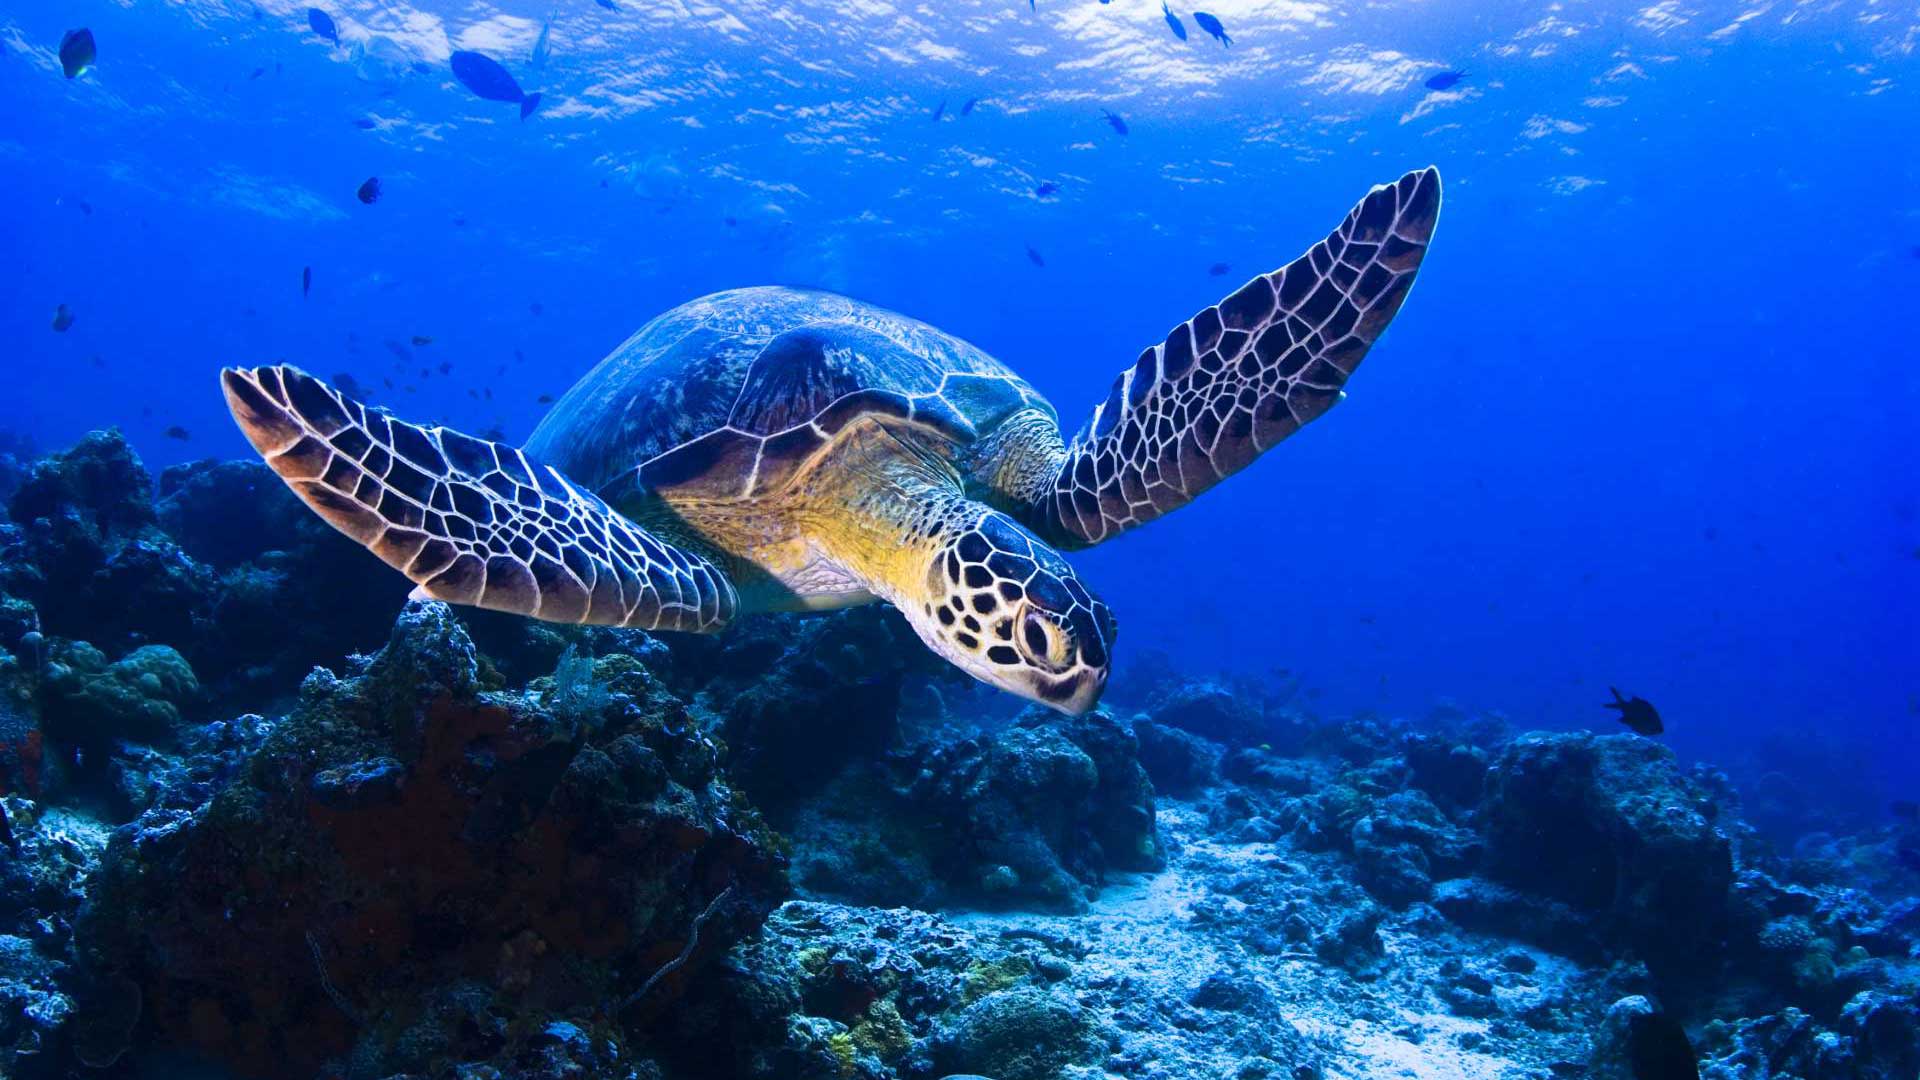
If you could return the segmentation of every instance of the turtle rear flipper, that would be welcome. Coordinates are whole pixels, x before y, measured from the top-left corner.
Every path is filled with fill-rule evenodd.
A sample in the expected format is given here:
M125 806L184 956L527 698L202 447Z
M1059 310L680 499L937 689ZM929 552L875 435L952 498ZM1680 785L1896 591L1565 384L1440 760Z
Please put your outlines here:
M411 425L370 409L292 366L223 370L222 381L232 415L254 447L294 492L334 527L359 542L418 585L416 595L560 622L708 632L723 627L738 608L737 594L725 574L705 557L663 542L554 470L530 460L518 449L440 428Z
M1286 267L1259 277L1174 330L1124 371L1069 445L1056 479L1030 511L1040 527L1065 541L1095 544L1184 505L1326 411L1344 396L1342 387L1399 309L1425 254L1440 208L1440 177L1431 166L1371 190L1337 229Z

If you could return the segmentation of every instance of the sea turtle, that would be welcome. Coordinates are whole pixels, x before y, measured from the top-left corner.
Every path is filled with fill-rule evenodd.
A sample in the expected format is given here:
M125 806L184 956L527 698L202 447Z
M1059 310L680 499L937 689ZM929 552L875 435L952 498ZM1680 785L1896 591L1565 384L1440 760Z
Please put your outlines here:
M1106 683L1116 623L1058 551L1095 545L1183 505L1325 411L1401 304L1425 253L1441 204L1438 172L1429 167L1372 190L1331 234L1284 268L1261 275L1176 328L1123 371L1071 441L1063 439L1054 408L1014 372L973 345L924 324L841 296L786 288L749 288L696 299L654 319L594 368L555 405L523 448L396 420L287 365L223 371L223 385L234 419L270 466L320 515L418 584L415 595L564 622L716 632L742 612L833 608L881 599L897 607L929 647L976 678L1073 715L1094 707Z

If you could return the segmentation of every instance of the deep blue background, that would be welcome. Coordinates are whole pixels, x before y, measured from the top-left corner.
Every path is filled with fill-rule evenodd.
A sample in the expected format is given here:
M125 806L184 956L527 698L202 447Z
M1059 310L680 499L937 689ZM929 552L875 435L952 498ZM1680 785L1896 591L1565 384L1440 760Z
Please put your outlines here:
M1920 346L1920 120L1911 14L1846 3L1820 11L1616 5L1220 5L1237 45L1174 41L1147 0L990 5L698 8L561 4L552 63L528 70L535 7L332 5L347 44L335 50L306 31L303 5L74 3L1 12L0 423L51 449L106 423L125 429L151 465L245 452L214 386L219 364L287 359L324 375L347 371L401 415L524 436L554 395L656 312L709 290L766 282L832 287L930 321L1001 356L1052 397L1071 428L1146 342L1322 235L1370 185L1433 161L1446 176L1446 208L1426 269L1398 321L1330 416L1191 508L1077 560L1122 618L1120 662L1154 647L1195 668L1293 669L1332 707L1419 713L1440 698L1503 711L1526 726L1612 726L1600 705L1609 682L1658 704L1681 751L1728 761L1766 740L1864 749L1835 802L1879 798L1920 765ZM446 72L449 41L487 47L548 100L533 120L471 97ZM69 83L51 58L63 30L78 24L100 39L100 67ZM1463 94L1429 96L1420 83L1446 63L1470 70ZM399 371L386 343L432 336ZM368 208L352 192L370 174L387 194ZM62 301L78 316L64 336L47 326ZM1129 118L1125 139L1101 122L1102 106Z

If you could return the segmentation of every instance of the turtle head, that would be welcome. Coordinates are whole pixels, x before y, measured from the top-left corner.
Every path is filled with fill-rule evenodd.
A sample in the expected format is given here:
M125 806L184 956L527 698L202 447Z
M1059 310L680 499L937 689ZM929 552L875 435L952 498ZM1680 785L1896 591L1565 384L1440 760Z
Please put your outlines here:
M927 592L922 605L901 605L921 637L935 651L979 680L1071 715L1080 715L1095 707L1107 681L1116 624L1107 606L1084 587L1070 565L1054 550L1000 513L988 511L953 531L935 551L926 576Z

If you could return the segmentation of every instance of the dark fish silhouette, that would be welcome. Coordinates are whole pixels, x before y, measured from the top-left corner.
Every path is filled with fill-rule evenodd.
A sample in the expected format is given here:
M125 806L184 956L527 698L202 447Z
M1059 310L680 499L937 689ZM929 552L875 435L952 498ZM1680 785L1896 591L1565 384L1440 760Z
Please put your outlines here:
M301 277L302 283L302 292L303 298L309 295L312 281L312 271L310 266L303 268Z
M1163 0L1163 16L1175 37L1183 42L1188 40L1188 34L1181 20L1174 14Z
M259 79L266 73L266 69L263 67L253 69L249 76L250 81Z
M979 100L978 98L968 98L961 108L959 115L963 116L967 116L973 111Z
M80 28L68 31L63 35L59 48L59 56L65 77L71 79L83 74L94 64L97 54L95 41L90 29Z
M1026 254L1031 263L1038 267L1044 268L1046 264L1044 259L1040 253L1029 244L1026 248Z
M1429 89L1439 91L1448 90L1466 79L1467 72L1459 70L1448 70L1435 75L1426 80L1424 85Z
M0 842L17 858L20 854L20 844L13 831L4 803L0 803Z
M363 204L372 205L381 197L381 185L378 177L370 177L356 190L356 196Z
M1102 110L1106 122L1119 134L1125 137L1129 132L1129 128L1121 116L1109 110Z
M1637 1080L1700 1080L1696 1054L1680 1023L1665 1013L1637 1014L1631 1018L1628 1034L1628 1055L1633 1077Z
M540 394L536 400L541 404L550 404L554 402L554 397L550 394Z
M178 425L173 425L164 430L162 434L166 437L181 441L190 441L191 435L189 431L185 427Z
M1042 198L1046 198L1056 194L1059 190L1059 185L1051 181L1045 181L1038 185L1035 190L1036 197Z
M613 0L596 0L596 3L603 8L610 11L616 11L620 10L616 6Z
M937 122L943 117L947 104L946 99L942 99L930 117L933 122Z
M449 374L452 368L452 363L444 361L437 366L440 374L445 375Z
M434 340L432 337L424 335L413 335L411 338L412 345L419 347L430 345Z
M353 122L356 127L362 130L371 130L376 126L376 122L370 118L361 117L357 119Z
M1222 24L1215 16L1205 12L1196 11L1191 14L1194 22L1204 31L1222 43L1224 47L1230 47L1232 43L1231 37L1226 33Z
M540 94L526 94L505 68L497 62L481 53L462 50L453 53L450 61L453 72L458 80L476 95L486 100L520 104L520 117L523 121L539 106Z
M1908 821L1920 821L1920 804L1912 800L1896 800L1889 804L1889 811L1895 818Z
M310 7L307 13L309 25L313 32L337 46L339 41L336 23L330 15L320 9Z
M542 304L538 301L529 303L529 313L536 317L542 314L544 309Z
M1621 714L1619 718L1629 729L1643 736L1652 736L1662 734L1665 728L1657 711L1647 700L1636 696L1630 699L1624 697L1617 688L1609 687L1615 701L1603 704L1608 708L1615 709Z
M1215 277L1223 276L1230 272L1231 268L1229 264L1224 262L1218 262L1210 266L1208 270L1209 275Z
M64 333L70 328L74 321L74 316L66 304L62 303L57 305L56 311L51 323L51 328L56 332Z

